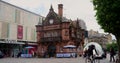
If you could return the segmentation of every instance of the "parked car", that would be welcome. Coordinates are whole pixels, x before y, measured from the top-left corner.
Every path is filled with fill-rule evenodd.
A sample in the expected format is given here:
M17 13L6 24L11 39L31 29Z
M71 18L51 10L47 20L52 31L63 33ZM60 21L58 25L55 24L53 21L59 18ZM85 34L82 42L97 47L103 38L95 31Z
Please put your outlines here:
M0 51L0 58L3 58L4 56L5 55L1 52L3 51Z

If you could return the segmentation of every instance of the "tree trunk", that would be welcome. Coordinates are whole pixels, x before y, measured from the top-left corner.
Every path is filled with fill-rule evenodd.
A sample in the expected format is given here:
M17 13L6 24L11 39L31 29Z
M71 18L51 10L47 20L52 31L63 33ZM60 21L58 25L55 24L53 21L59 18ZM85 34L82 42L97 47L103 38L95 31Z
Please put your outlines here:
M115 35L117 40L118 48L118 55L119 57L116 63L120 63L120 35L118 34L116 35Z

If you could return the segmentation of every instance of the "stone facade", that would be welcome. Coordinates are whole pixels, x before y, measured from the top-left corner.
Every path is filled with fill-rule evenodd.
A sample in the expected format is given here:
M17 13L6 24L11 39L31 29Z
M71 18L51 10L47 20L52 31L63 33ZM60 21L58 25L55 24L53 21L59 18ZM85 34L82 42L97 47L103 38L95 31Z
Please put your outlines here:
M38 20L42 20L42 16L39 15L29 11L16 6L6 2L2 1L0 1L0 39L4 39L13 40L25 41L36 42L36 30L35 25L40 21ZM21 35L22 37L21 38L17 37L19 36L18 28L21 28L22 30Z
M37 34L38 50L38 55L42 57L45 56L43 55L48 53L49 58L50 57L54 56L58 53L77 52L78 54L80 53L84 43L84 33L85 29L84 28L86 27L81 28L81 20L77 19L78 20L73 21L62 16L63 14L63 4L59 4L58 7L58 14L54 12L54 10L51 5L51 9L50 7L49 12L47 16L46 15L45 19L42 20L42 23L40 23L37 25L36 26L37 32L36 30ZM75 48L73 48L72 51L66 48L63 47L67 45L73 45L77 47ZM52 54L54 55L49 55Z
M36 39L36 29L35 25L40 21L38 20L42 20L42 16L39 15L30 11L24 9L11 4L3 1L1 0L0 1L0 49L6 56L10 56L9 57L14 55L15 56L17 55L20 50L22 50L22 47L23 49L25 44L26 46L26 44L31 46L35 46L35 47L37 46Z
M95 42L99 43L102 47L106 48L106 44L112 42L112 36L110 34L106 34L100 33L97 31L90 30L88 33L88 42Z

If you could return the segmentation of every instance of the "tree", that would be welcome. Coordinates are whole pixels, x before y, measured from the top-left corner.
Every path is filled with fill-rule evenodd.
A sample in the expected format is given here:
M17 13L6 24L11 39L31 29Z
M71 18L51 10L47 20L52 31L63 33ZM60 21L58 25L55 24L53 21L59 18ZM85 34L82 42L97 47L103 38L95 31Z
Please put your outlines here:
M108 44L106 45L107 49L107 51L110 51L110 48L113 47L115 51L118 51L118 48L117 43L113 43L115 42Z
M119 51L119 63L120 61L120 30L119 32L120 28L120 0L92 0L93 6L94 4L94 8L96 11L96 16L98 24L100 25L102 29L104 29L105 32L112 33L114 36L115 34L115 36L117 40L118 47Z

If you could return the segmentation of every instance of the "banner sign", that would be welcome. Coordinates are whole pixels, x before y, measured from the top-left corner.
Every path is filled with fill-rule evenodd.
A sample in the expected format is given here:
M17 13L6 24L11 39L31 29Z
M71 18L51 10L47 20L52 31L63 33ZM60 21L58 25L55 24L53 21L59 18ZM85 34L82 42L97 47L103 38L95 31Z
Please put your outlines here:
M19 25L18 24L17 33L17 38L19 39L23 39L23 26Z

